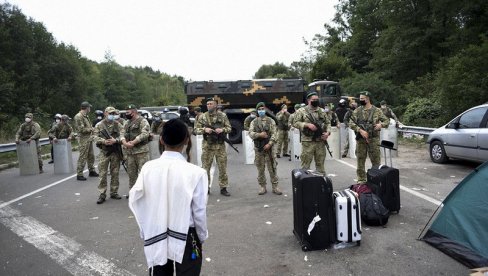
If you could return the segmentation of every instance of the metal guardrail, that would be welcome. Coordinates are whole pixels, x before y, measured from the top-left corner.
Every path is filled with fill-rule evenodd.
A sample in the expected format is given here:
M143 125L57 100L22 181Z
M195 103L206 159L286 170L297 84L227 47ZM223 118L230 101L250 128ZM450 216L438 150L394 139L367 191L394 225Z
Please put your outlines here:
M14 151L16 150L16 144L14 143L9 143L7 144L0 144L0 153ZM39 140L40 144L41 145L48 145L49 143L49 138L42 138Z
M419 127L415 126L403 126L400 128L398 128L398 132L405 133L415 134L424 135L428 135L436 129L436 128Z

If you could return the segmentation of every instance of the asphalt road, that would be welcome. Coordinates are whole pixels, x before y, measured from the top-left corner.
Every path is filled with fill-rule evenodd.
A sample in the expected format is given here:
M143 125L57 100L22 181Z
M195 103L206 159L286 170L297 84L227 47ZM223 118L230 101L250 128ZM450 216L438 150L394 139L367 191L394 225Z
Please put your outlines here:
M420 232L437 207L436 203L440 202L478 164L456 161L443 165L431 163L425 149L408 146L400 146L399 157L394 158L394 166L400 168L402 208L398 215L391 215L386 228L363 226L362 246L309 252L303 252L292 232L293 224L291 182L291 170L298 165L283 158L279 159L278 172L284 196L279 196L269 193L259 197L255 165L244 165L243 157L232 150L228 151L228 168L231 197L224 197L219 194L217 184L213 187L208 202L208 224L210 237L204 245L202 275L467 275L469 269L425 243L417 240ZM84 182L76 181L73 175L54 175L52 165L44 164L45 174L31 176L20 176L17 168L0 171L0 275L147 275L146 263L137 225L127 205L127 200L108 200L102 205L96 205L98 179L92 177ZM346 158L341 160L326 160L326 169L333 182L334 190L345 189L355 181L355 159ZM119 194L123 195L128 193L128 177L122 169ZM78 156L74 153L74 163Z

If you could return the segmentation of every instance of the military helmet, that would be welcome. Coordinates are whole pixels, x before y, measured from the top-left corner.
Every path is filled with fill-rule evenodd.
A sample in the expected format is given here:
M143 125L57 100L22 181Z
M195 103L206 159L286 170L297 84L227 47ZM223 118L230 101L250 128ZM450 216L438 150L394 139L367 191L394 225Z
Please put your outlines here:
M103 116L104 112L101 110L96 110L95 113L97 116Z
M55 114L54 118L57 119L61 119L62 115L58 113L56 114Z

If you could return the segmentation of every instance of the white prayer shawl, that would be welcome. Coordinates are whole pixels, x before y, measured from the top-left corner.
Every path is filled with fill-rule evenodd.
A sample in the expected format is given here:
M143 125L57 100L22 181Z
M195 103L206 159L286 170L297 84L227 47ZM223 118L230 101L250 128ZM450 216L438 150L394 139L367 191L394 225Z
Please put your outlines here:
M205 170L186 161L180 153L164 151L160 158L146 162L142 168L135 184L129 193L129 206L133 213L139 226L141 238L144 239L144 249L147 261L149 267L166 264L168 259L181 263L184 253L187 235L192 217L192 197L197 184L203 181L205 189L208 184L207 175ZM205 213L203 213L203 229L196 229L204 235L204 239L208 236ZM205 193L205 205L206 203L206 191Z

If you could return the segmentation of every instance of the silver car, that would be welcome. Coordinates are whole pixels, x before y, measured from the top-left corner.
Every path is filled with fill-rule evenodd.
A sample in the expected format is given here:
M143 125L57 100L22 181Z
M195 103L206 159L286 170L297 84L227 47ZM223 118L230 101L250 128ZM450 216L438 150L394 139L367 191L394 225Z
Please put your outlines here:
M488 160L488 104L484 104L472 108L464 112L445 125L437 129L430 134L427 141L429 145L429 149L431 160L436 163L442 163L446 162L451 158L468 160L478 162L484 162Z

